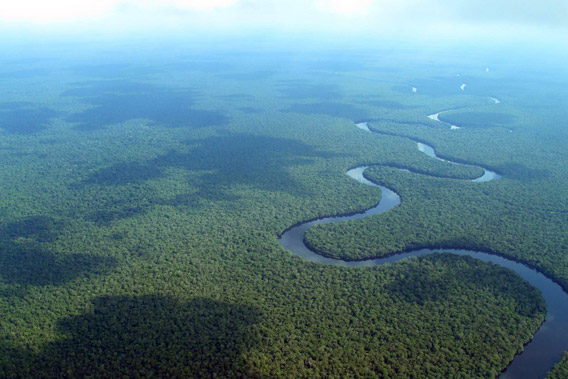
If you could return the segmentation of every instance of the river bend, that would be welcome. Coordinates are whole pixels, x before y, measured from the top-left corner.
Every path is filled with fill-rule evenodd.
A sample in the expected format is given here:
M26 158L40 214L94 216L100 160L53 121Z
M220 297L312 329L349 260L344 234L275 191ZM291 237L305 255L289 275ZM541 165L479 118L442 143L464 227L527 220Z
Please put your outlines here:
M348 261L326 257L318 254L307 247L304 242L304 237L307 230L314 225L354 220L380 214L390 210L400 204L401 198L397 193L388 188L370 181L364 177L364 172L369 166L361 166L347 171L347 175L363 184L380 188L382 192L381 198L377 205L360 213L342 216L326 217L308 221L294 226L286 230L279 238L280 245L295 254L309 261L331 265L354 267L371 267L399 261L403 259L437 253L441 250L461 256L467 255L485 262L491 262L514 271L531 284L540 290L547 304L547 312L546 319L534 336L531 342L525 346L523 353L516 356L500 377L508 379L513 378L544 378L546 374L561 357L563 352L568 349L568 294L557 284L539 272L523 264L501 256L477 251L454 249L450 246L442 249L426 249L414 250L379 258L355 261ZM456 164L460 163L448 161L437 157L434 148L421 142L414 141L420 151L429 157ZM484 168L484 174L480 177L471 181L479 183L500 179L500 175L490 170ZM371 132L366 122L355 125L361 129Z

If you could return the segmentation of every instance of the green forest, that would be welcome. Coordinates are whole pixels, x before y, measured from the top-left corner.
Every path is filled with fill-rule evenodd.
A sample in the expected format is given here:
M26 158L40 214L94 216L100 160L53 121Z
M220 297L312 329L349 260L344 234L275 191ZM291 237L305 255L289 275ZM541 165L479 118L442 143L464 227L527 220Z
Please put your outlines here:
M457 68L446 61L433 65L427 57L410 62L403 52L361 51L356 55L324 50L298 55L288 52L185 51L165 48L158 56L142 49L128 55L120 51L109 52L102 63L93 63L100 51L44 52L44 59L1 59L0 128L0 338L0 377L450 377L485 378L498 376L544 322L547 306L539 291L510 270L474 259L442 253L372 268L334 267L305 261L280 247L277 237L291 225L314 218L358 212L379 203L381 190L359 184L344 173L351 168L369 164L365 176L400 193L402 204L385 214L354 221L316 226L306 233L306 243L322 255L350 260L376 257L423 247L472 249L494 253L528 263L568 290L568 168L565 145L567 133L561 126L568 109L563 92L568 79L528 68L518 73L505 57L488 74L480 56ZM439 156L465 165L430 159L416 148L416 140L434 146ZM482 165L504 176L487 184L470 182L482 174ZM549 375L562 378L568 365L566 356ZM354 123L367 121L374 134L358 129ZM435 121L426 116L450 108ZM463 126L452 131L447 123Z
M565 353L562 358L562 361L557 364L547 377L547 378L552 379L558 379L565 378L568 374L568 353Z

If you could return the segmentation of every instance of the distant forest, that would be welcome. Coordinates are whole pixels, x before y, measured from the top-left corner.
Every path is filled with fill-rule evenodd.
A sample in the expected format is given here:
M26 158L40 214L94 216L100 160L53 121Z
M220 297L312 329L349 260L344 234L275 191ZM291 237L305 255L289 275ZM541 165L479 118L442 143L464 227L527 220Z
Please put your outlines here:
M361 51L357 54L318 50L300 56L287 52L169 52L165 49L158 54L77 48L73 54L46 50L41 59L25 55L20 59L0 58L0 266L0 377L41 377L496 377L522 349L546 317L546 304L539 291L509 270L470 258L443 253L372 268L333 267L308 262L279 247L277 236L294 224L313 218L361 211L378 203L381 189L361 185L344 174L350 168L368 164L367 177L400 193L402 205L384 214L351 222L322 225L309 229L305 242L322 255L356 261L421 247L462 248L492 252L531 265L568 290L568 182L565 78L529 67L517 72L503 59L489 73L478 56L457 67L442 56L409 60L404 50ZM439 156L465 165L425 158L412 139L434 146ZM504 176L487 184L468 181L482 174L481 165ZM568 362L565 356L548 376L552 378L566 377ZM354 125L365 120L376 133L364 132ZM426 117L446 109L437 121Z

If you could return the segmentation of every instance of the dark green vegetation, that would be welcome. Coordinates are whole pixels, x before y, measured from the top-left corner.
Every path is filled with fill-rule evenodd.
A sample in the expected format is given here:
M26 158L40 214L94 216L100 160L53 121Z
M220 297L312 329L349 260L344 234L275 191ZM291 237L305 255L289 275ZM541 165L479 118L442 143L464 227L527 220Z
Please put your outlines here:
M122 291L141 289L135 282L152 274L153 282L144 285L147 291L167 288L167 294L130 296L120 295L96 297L81 312L58 321L54 328L61 337L41 346L39 350L18 348L13 341L3 347L3 376L19 374L54 377L61 373L71 377L89 374L97 376L208 376L212 375L233 376L338 376L465 375L473 377L495 376L500 368L509 361L541 320L544 305L535 290L505 270L470 259L441 255L400 263L386 270L336 270L332 273L322 267L296 267L291 262L274 264L272 270L260 263L253 266L267 272L253 276L242 268L232 278L216 279L209 277L207 296L221 296L223 300L195 298L196 288L208 275L200 275L180 265L175 274L160 273L161 267L138 267L131 280L121 283ZM238 289L229 289L241 275L248 273L249 284L240 283ZM103 286L99 291L110 290L118 284Z
M62 96L70 96L79 98L82 103L87 103L91 107L81 112L75 113L68 117L68 121L75 124L76 128L82 130L93 130L135 119L145 119L152 120L166 127L202 127L227 123L227 119L222 113L206 110L192 109L193 101L192 92L187 90L175 90L147 84L120 80L83 82L80 87L64 91Z
M453 112L449 112L439 115L439 120L449 123L458 125L469 128L495 128L499 127L508 128L513 128L515 124L515 120L511 114L496 112L489 112L485 113L481 112L465 112L455 111Z
M463 130L435 133L409 125L403 126L386 121L376 121L369 124L370 128L381 133L390 133L425 141L436 147L439 155L458 162L480 164L502 174L503 178L497 181L475 184L465 181L410 175L380 165L370 168L365 174L372 180L385 185L399 193L402 199L402 205L386 215L348 223L321 225L310 230L306 235L307 243L324 255L349 259L360 259L423 247L453 247L496 252L537 267L568 289L568 268L566 259L568 251L568 208L566 188L568 175L563 145L566 140L566 130L551 125L565 109L545 108L550 117L533 105L540 113L529 112L515 108L511 105L493 104L480 107L478 121L471 121L474 117L452 118L447 121L465 126ZM489 113L482 113L497 107L511 111L509 116L500 119L516 119L513 131L499 127L481 131L474 127L468 128L465 122L477 122L486 118ZM525 103L520 94L512 94L509 102Z
M380 198L379 190L358 184L343 173L360 164L381 164L369 174L400 192L404 204L380 218L315 230L313 244L345 243L328 254L375 255L420 244L461 244L528 260L560 282L568 281L565 226L568 213L565 153L556 123L565 108L555 107L553 118L537 108L531 115L519 110L531 101L509 88L498 91L502 76L478 81L504 102L498 112L512 116L515 132L502 128L465 128L457 133L424 116L450 107L496 113L490 100L458 90L440 96L398 91L408 83L454 76L453 69L425 67L417 79L414 67L373 54L358 57L312 56L217 54L152 58L141 53L132 62L121 56L97 66L90 57L63 59L57 53L49 64L31 61L0 73L3 89L0 105L0 314L0 376L158 375L163 377L196 375L247 376L496 376L542 322L545 307L535 290L509 271L470 259L444 255L427 257L378 268L357 270L310 264L280 249L275 236L296 222L320 216L352 212L373 206ZM412 141L392 135L371 135L356 128L352 121L374 120L370 126L388 134L407 135L434 145L442 156L491 167L508 178L484 185L401 172L392 166L434 176L474 179L480 169L425 159ZM393 233L392 240L377 239L386 229ZM442 227L457 220L457 213L462 219L455 229Z
M548 374L547 378L552 379L562 379L568 377L568 352L563 355L562 361L557 364L552 371Z
M8 103L0 104L0 124L7 133L16 134L32 134L44 130L52 119L56 116L56 112L50 109L44 108L37 108L24 103Z

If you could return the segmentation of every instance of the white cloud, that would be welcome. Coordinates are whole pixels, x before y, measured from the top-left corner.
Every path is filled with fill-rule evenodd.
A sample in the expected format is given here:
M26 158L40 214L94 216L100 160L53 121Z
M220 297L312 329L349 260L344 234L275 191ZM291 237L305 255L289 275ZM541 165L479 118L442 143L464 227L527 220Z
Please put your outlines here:
M371 6L376 1L372 0L316 0L316 8L333 13L341 15L346 15L363 14L369 11Z
M451 2L444 0L0 0L0 27L13 25L31 31L36 23L40 32L54 30L63 35L67 33L75 34L104 33L114 36L123 33L184 33L195 32L193 35L250 33L259 32L263 35L273 32L289 35L294 34L308 37L313 34L351 36L358 35L368 38L382 37L431 38L455 39L467 36L501 36L507 33L509 38L537 35L542 30L555 29L549 34L560 40L568 34L568 2L564 0L524 0L522 7L513 6L514 0L493 1L489 0L463 0Z
M79 20L103 18L128 9L133 13L140 10L158 10L167 8L196 11L209 11L220 8L227 8L237 3L240 0L1 0L0 5L0 21L35 23L55 23L63 21L75 21Z
M47 23L96 17L100 16L111 11L116 4L117 0L99 0L95 1L89 0L59 0L53 1L29 0L0 1L0 20L15 22Z
M215 9L220 8L226 8L236 4L239 0L169 0L156 0L157 3L168 5L173 5L179 8L186 9L201 11L206 11Z

